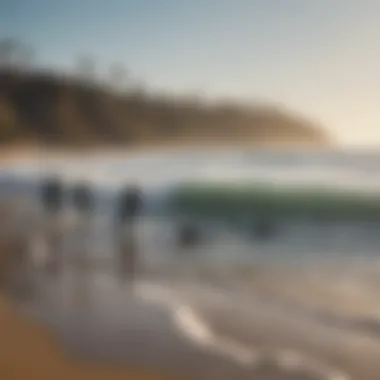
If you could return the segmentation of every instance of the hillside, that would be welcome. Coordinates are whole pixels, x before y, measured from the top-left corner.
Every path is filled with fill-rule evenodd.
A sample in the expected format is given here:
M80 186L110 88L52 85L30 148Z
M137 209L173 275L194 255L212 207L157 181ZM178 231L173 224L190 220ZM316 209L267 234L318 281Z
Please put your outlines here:
M0 144L37 142L52 145L70 146L79 145L139 145L164 143L215 142L264 144L292 143L304 145L324 146L329 144L329 137L313 123L274 107L254 106L250 107L228 103L207 103L197 98L183 97L173 97L132 90L118 91L89 79L78 79L77 77L37 71L18 71L2 68L0 72Z

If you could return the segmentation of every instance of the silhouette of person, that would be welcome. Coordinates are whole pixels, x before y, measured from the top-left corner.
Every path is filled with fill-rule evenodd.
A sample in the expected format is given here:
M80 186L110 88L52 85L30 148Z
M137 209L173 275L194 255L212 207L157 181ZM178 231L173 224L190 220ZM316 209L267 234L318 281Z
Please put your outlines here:
M142 193L139 187L135 185L133 185L122 190L122 191L119 197L118 212L120 221L124 223L127 222L133 222L140 212L142 208Z
M132 282L137 272L138 259L137 240L135 229L135 222L137 217L139 216L143 206L142 193L139 187L135 185L133 185L123 189L119 196L117 204L117 215L118 223L120 227L119 232L119 269L123 280L127 277Z
M274 221L273 221L269 218L261 218L260 220L255 222L254 225L254 235L257 239L262 240L268 240L274 237L277 231L277 229Z
M76 186L72 191L72 200L74 208L79 213L84 216L88 216L90 214L94 211L94 201L93 192L90 186L84 183Z
M186 248L192 247L199 243L200 239L200 233L196 226L191 223L188 221L183 221L185 222L180 222L177 228L178 238L178 242L181 247Z
M44 180L41 186L41 199L43 207L45 212L50 213L48 214L55 213L61 211L63 204L63 189L61 184L58 178L52 177Z

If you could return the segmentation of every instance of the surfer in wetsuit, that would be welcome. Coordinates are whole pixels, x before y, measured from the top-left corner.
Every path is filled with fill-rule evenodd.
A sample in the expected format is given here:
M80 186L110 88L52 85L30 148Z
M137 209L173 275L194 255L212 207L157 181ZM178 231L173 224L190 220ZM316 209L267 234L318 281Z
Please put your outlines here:
M136 186L131 186L123 189L119 196L117 204L117 222L120 227L118 237L120 244L118 248L119 264L120 273L123 280L128 277L132 282L136 274L138 261L137 258L137 238L135 228L136 219L139 215L143 205L142 198L142 191Z

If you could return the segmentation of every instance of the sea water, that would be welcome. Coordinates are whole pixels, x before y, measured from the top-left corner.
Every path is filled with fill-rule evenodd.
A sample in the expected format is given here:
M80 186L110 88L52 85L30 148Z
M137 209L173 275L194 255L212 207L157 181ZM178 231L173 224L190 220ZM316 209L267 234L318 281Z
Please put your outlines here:
M113 310L120 308L120 294L114 289L114 255L115 249L113 215L117 190L129 183L138 183L143 188L146 204L138 225L139 251L143 264L139 293L141 298L155 298L156 302L169 304L183 329L193 326L192 336L200 341L207 340L206 327L195 327L194 318L200 318L193 306L203 307L195 294L204 293L206 289L214 289L215 293L244 296L244 305L260 303L261 312L269 305L290 310L290 319L310 322L315 327L304 330L309 334L319 326L322 330L320 337L330 335L322 329L335 328L365 337L369 337L380 344L380 309L379 305L380 279L380 225L374 222L356 221L327 224L294 219L281 220L279 231L272 239L263 241L252 238L248 227L200 220L196 221L202 231L199 245L189 248L179 247L176 237L176 225L181 216L173 213L169 206L173 190L181 181L199 179L270 181L275 184L290 183L301 186L305 184L319 186L346 188L380 193L380 179L377 175L380 168L380 153L303 151L293 152L203 150L178 153L142 154L131 156L116 155L92 156L85 159L49 158L48 164L41 162L29 162L2 168L3 173L0 177L4 199L17 196L33 200L37 193L38 178L51 171L59 173L69 188L76 181L85 179L93 185L97 200L96 212L92 219L88 237L93 262L92 279L103 290L93 293L97 311L104 302L114 302ZM73 306L62 309L50 306L56 317L47 318L50 312L43 308L39 310L50 323L59 325L67 344L80 345L68 339L72 318ZM73 283L66 278L57 289L49 286L54 297L45 295L45 299L56 299L58 294L67 296ZM229 344L242 352L249 349L231 338ZM204 323L210 323L212 311L207 310ZM248 315L254 327L257 310ZM333 343L336 350L343 349L345 342ZM171 284L176 284L176 296L170 293ZM111 312L119 322L124 314ZM310 348L318 337L309 336ZM187 290L196 283L199 287ZM236 306L244 315L242 306ZM159 293L158 284L164 289Z

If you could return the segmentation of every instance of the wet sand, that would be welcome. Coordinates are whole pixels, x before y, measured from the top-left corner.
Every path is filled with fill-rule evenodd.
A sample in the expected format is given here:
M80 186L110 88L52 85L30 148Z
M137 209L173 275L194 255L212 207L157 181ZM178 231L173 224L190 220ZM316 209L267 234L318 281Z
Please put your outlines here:
M121 369L93 363L79 363L67 358L60 348L60 344L47 329L39 326L28 318L15 311L4 296L0 296L0 379L5 380L22 380L26 379L47 380L55 379L60 380L117 380L121 379L142 380L161 380L178 379L178 377L152 372L142 368L136 369L129 367Z
M268 302L227 291L220 291L204 285L185 282L170 283L155 279L140 279L132 294L129 288L121 286L114 277L107 274L92 274L84 281L83 276L77 284L71 273L67 272L60 280L41 281L43 294L24 304L18 304L28 313L53 331L67 354L85 361L94 361L108 365L131 365L155 369L165 373L178 373L187 378L205 380L209 378L271 380L289 379L312 380L322 379L335 380L378 380L380 372L380 340L343 327L327 324L309 316Z
M9 294L3 293L5 288L1 287L0 294L0 380L22 380L26 379L47 380L117 380L121 379L142 380L162 380L181 379L181 377L155 370L150 371L142 366L127 365L121 368L116 366L107 366L107 363L86 362L79 361L65 352L60 341L50 328L23 313L16 307ZM2 236L0 247L0 274L6 273L8 259L12 254L13 241Z

